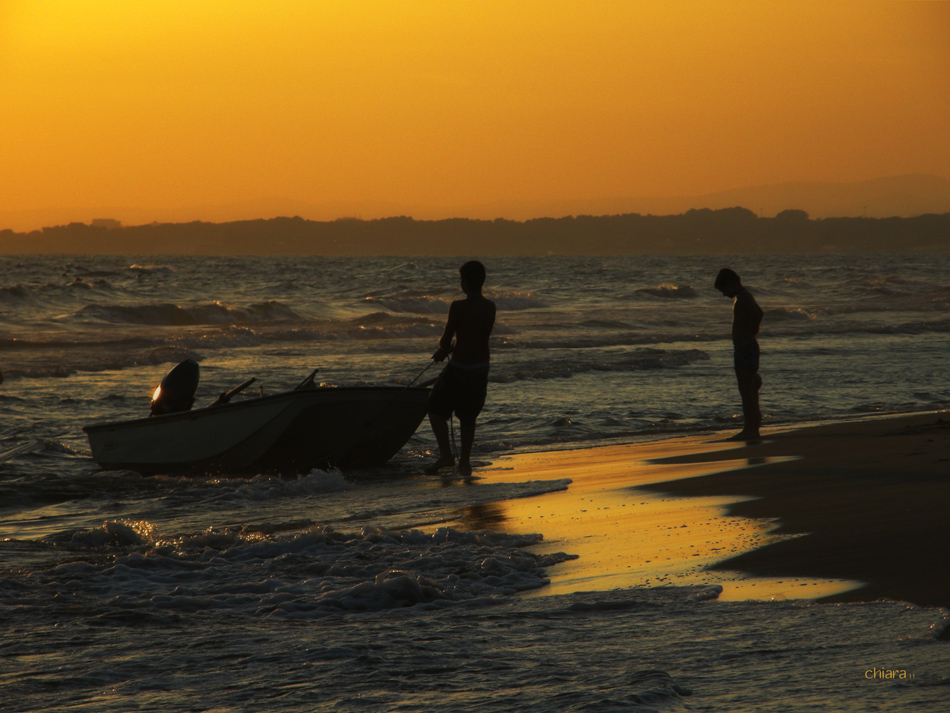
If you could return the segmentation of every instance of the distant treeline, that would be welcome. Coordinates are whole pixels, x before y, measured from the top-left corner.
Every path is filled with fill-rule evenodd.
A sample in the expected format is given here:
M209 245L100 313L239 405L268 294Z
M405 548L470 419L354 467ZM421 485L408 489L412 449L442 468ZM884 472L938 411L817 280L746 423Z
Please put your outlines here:
M403 216L373 220L343 219L327 222L310 221L298 217L218 223L200 222L119 227L75 223L24 233L0 230L0 252L10 254L157 254L412 255L677 254L940 252L950 251L950 213L909 218L838 218L810 219L805 211L787 210L772 218L761 218L743 207L718 210L692 210L680 215L658 216L633 214L532 219L527 221L454 219L422 221Z

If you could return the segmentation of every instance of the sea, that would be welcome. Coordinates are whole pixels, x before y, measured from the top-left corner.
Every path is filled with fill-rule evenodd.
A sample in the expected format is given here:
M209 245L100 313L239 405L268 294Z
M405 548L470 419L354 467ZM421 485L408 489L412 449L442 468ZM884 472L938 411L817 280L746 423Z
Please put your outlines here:
M480 480L477 473L503 455L739 431L742 422L730 342L731 302L712 287L720 267L735 268L763 308L761 401L765 428L945 409L950 405L950 255L486 257L486 295L497 304L488 400L478 421L472 481L423 476L436 444L426 423L387 466L362 471L183 477L100 470L89 456L83 425L145 417L155 385L181 360L199 361L198 407L252 376L248 397L291 389L315 369L321 384L420 384L438 375L432 360L451 301L459 297L458 258L402 257L0 256L0 452L26 445L28 451L0 463L0 711L946 711L950 705L950 648L938 638L950 621L950 612L903 602L828 604L808 600L722 601L719 585L651 586L539 596L570 552L540 554L545 529L521 533L461 526L459 512L515 498L536 498L572 487L566 480Z

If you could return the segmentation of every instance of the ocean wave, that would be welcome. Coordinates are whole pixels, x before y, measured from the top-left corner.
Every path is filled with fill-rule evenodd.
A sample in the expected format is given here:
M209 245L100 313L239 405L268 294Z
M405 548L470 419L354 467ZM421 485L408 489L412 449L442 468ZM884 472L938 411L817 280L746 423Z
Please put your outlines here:
M561 337L525 339L516 335L500 334L492 339L492 347L501 350L527 350L590 349L629 346L640 346L681 342L689 343L718 341L724 338L722 334L717 332L703 333L668 333L662 334L631 331L627 332L616 332L607 334L600 332L594 335L579 334Z
M444 324L420 319L419 321L387 322L376 324L343 323L335 322L316 328L301 329L290 332L276 332L271 330L266 333L266 341L304 341L311 340L328 341L332 340L345 342L352 339L361 342L378 344L372 348L376 351L390 351L394 353L418 353L420 349L431 352L435 347L438 339L443 334ZM517 333L501 323L497 323L494 332L500 338ZM415 341L421 339L429 340L422 347ZM495 345L496 339L493 335L492 342Z
M49 537L48 541L59 546L82 550L120 549L137 547L150 543L154 536L154 526L146 521L117 520L104 522L101 526L93 528L68 531Z
M807 311L819 316L861 315L865 314L872 315L886 313L901 312L914 313L912 312L926 313L950 311L950 294L946 295L930 295L911 296L903 295L893 295L891 299L855 304L836 304L825 306L809 306Z
M503 363L492 371L489 380L495 383L507 383L537 379L551 379L568 378L578 374L593 372L630 372L651 370L680 368L710 358L708 353L702 350L669 350L641 348L632 353L607 360L604 356L597 360L578 361L574 360L563 360L549 361L529 366L509 366Z
M292 534L275 534L264 528L211 530L191 536L163 537L147 522L112 521L95 528L71 531L47 538L51 545L83 552L113 553L111 557L66 563L45 571L34 572L4 605L12 607L25 600L22 588L36 588L51 597L61 590L71 602L86 595L110 601L110 610L169 612L219 611L231 618L235 616L313 619L333 615L378 612L421 605L442 607L456 603L492 600L539 587L547 582L545 568L572 558L564 553L538 555L524 549L541 541L541 536L467 531L444 527L432 532L365 527L358 532L338 532L326 526L313 526ZM9 599L1 589L0 599Z
M690 285L684 285L678 286L670 284L663 284L653 288L639 288L635 292L651 295L655 297L681 299L692 299L699 296L698 291Z
M364 302L380 307L391 312L401 313L432 314L446 314L452 300L443 297L410 291L405 291L393 295L381 296L368 296L364 298ZM521 311L545 307L546 305L528 292L497 290L486 290L485 296L495 302L498 311Z
M845 280L844 284L854 287L865 289L876 290L883 286L928 286L932 284L931 282L913 277L907 277L894 274L884 274L880 275L862 275Z
M131 349L146 349L168 345L167 340L160 337L151 338L139 336L115 339L105 338L85 334L75 336L69 339L32 339L26 338L0 339L0 348L11 350L20 350L81 349L95 348L112 350Z
M282 329L274 325L247 326L237 325L177 330L173 332L153 332L154 336L132 336L116 339L103 338L106 334L80 333L75 340L14 338L0 340L0 348L7 352L2 367L6 379L65 378L79 372L98 372L169 363L176 363L189 358L201 361L204 354L218 350L272 345L317 342L358 342L375 345L372 350L394 353L417 353L420 347L414 340L425 339L434 342L442 332L442 325L425 319L410 318L383 320L376 324L347 320L332 321L311 326Z
M579 323L581 327L599 329L622 330L633 330L634 326L629 323L615 320L595 319L587 319L589 320L584 320Z
M852 331L872 334L895 335L909 335L929 333L943 333L950 332L950 319L943 320L907 322L894 325L869 325Z
M423 317L395 315L387 312L373 312L353 319L346 322L331 321L326 324L331 328L334 324L342 326L355 325L363 327L372 327L383 326L387 327L418 326L441 326L441 321L435 323L431 318Z
M7 304L14 304L29 301L33 295L32 291L27 287L21 284L8 287L0 287L0 301Z
M364 298L364 302L392 312L403 313L430 314L437 313L441 314L447 312L450 301L443 298L430 295L411 294L400 294L384 297L368 296Z
M816 319L816 314L800 308L783 308L766 309L765 315L765 319L770 321L773 320L783 321L787 320L792 321L808 321Z
M112 291L112 284L101 277L88 282L77 276L74 280L64 284L21 284L5 287L0 287L0 303L11 307L40 305L53 302L59 297L68 297L75 300L74 292L79 292L103 291L107 294Z
M236 324L275 321L302 320L301 316L288 306L275 299L245 307L233 307L217 302L191 307L183 307L175 304L165 303L138 305L109 305L93 304L85 306L77 312L76 316L82 319L90 319L104 322L161 326L184 326L208 324Z
M487 290L484 295L494 301L499 311L519 311L542 308L547 306L544 302L538 299L533 294L527 292L496 290Z
M163 265L141 265L137 263L128 267L127 270L139 274L137 275L156 274L170 274L176 272L173 268Z
M779 325L764 323L763 328L764 340L770 337L835 335L839 337L850 334L893 335L941 334L950 332L950 319L888 323L855 321L848 323L835 323L829 320L795 319L780 320Z
M11 380L25 379L66 378L78 372L98 372L118 370L142 366L152 366L167 363L178 363L186 359L203 360L203 357L188 347L173 345L164 345L144 350L134 349L127 351L103 349L52 350L49 354L38 353L28 354L29 360L21 362L9 362L3 371L4 377Z
M79 277L87 277L102 278L113 277L120 274L113 270L96 270L78 269L76 273Z
M314 469L306 475L296 478L285 479L261 475L248 480L239 480L229 479L225 481L212 480L206 484L197 484L188 489L188 498L210 503L227 502L251 503L289 497L298 498L340 492L352 489L354 485L338 470L325 471Z

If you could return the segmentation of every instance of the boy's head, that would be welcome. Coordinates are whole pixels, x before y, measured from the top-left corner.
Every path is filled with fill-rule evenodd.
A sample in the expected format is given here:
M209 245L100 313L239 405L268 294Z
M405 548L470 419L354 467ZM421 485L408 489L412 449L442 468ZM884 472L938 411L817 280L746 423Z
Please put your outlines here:
M728 268L722 268L718 274L714 284L715 288L727 296L733 297L742 288L740 276L734 271Z
M486 278L486 270L484 266L480 261L474 260L467 262L460 267L459 272L461 280L465 282L471 290L481 290Z

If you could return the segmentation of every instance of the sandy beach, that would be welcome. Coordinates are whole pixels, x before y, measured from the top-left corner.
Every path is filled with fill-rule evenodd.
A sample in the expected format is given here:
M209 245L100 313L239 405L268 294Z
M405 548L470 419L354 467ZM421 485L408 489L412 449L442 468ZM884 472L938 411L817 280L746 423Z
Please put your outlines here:
M758 443L733 443L720 440L725 434L678 438L655 442L514 455L500 459L477 474L485 480L570 478L572 484L565 491L463 512L463 525L515 532L542 532L546 540L538 549L576 554L578 558L551 569L551 585L533 595L671 584L720 584L723 600L801 598L835 601L900 600L924 606L950 606L950 574L939 558L950 546L947 506L950 495L950 415L930 413L766 432Z

